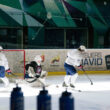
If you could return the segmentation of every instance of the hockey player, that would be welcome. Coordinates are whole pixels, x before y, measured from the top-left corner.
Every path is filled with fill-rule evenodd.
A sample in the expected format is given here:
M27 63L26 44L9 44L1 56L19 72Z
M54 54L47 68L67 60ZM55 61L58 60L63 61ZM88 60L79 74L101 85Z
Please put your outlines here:
M47 72L42 70L41 62L44 62L44 55L37 55L34 59L34 60L30 62L27 64L26 63L25 70L26 68L25 80L28 82L33 83L31 82L36 82L37 81L41 83L41 85L45 86L45 79L47 75Z
M83 68L82 64L81 66L81 61L83 57L83 53L86 51L86 47L82 45L77 49L75 49L68 51L66 61L65 59L64 67L66 71L66 76L64 78L63 86L66 87L70 86L71 87L75 88L74 83L75 85L76 78L77 80L78 75L77 71L75 67Z
M9 67L7 58L6 57L1 50L3 50L2 46L0 46L0 78L4 84L6 88L9 84L9 81L5 74L6 71L8 74L11 74L11 71Z

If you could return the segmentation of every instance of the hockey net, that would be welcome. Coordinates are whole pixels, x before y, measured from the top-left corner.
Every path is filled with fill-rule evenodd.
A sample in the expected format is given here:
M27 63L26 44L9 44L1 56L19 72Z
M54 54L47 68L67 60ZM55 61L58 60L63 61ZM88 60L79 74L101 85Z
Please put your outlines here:
M4 54L6 57L8 61L9 66L13 74L17 75L15 76L19 76L23 78L24 78L25 72L25 50L16 50L18 49L15 50L11 49L7 50L5 49L1 51L3 54L4 52Z

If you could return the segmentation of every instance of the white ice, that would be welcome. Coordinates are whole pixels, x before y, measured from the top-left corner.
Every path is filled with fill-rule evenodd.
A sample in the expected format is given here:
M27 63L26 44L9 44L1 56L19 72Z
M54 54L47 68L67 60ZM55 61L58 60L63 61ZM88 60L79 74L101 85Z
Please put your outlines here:
M92 86L90 82L85 75L80 75L77 80L75 86L77 90L81 90L83 92L79 92L73 91L70 89L68 89L68 92L71 92L73 97L74 97L75 101L74 100L75 110L110 110L110 102L109 104L110 96L110 75L89 75L89 76L93 82L93 84ZM48 91L48 92L52 97L52 110L59 110L59 98L60 98L63 91L65 91L65 88L63 88L62 89L61 84L63 81L64 76L48 76L46 80L46 83L50 85L50 86L46 88ZM19 86L21 87L24 94L25 100L25 110L38 110L36 109L37 105L37 99L36 101L37 96L42 89L42 88L31 87L27 84L23 83L20 83ZM0 110L9 110L10 102L10 94L12 90L15 86L14 82L13 84L12 82L9 87L5 88L1 87L3 86L1 84L0 91ZM57 87L55 86L58 85Z

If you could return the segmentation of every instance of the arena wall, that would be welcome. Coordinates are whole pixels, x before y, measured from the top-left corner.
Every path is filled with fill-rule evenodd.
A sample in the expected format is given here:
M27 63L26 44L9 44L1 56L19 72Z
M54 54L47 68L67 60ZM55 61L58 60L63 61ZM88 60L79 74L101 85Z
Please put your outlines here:
M25 57L24 56L20 57L20 55L24 55L24 54L18 54L18 52L16 52L16 57L15 58L12 54L10 58L10 54L8 54L6 55L8 59L10 67L14 73L23 73L23 67L24 69L23 65L24 59L22 58L26 58L25 59L25 64L33 60L35 56L41 54L39 55L44 55L45 57L45 59L43 63L42 64L43 70L45 70L49 72L49 74L53 75L55 74L59 75L61 74L65 74L64 65L63 67L64 63L64 62L66 58L67 52L70 49L26 49L25 51ZM106 73L110 73L110 50L108 49L87 49L87 51L84 55L84 59L82 61L82 65L83 65L85 70L91 73L92 70L94 74L96 71L97 73L101 73L101 71L105 72L106 70ZM18 63L18 60L16 65L16 62L15 64L16 60L17 56L18 58L21 58ZM80 71L79 68L78 71Z

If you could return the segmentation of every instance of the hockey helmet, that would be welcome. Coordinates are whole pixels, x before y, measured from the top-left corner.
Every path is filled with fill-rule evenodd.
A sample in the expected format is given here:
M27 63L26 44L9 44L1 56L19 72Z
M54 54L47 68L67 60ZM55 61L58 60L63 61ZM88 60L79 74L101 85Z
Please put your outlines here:
M0 50L3 50L3 48L4 47L0 46Z
M40 60L41 62L41 56L40 55L36 55L34 59L35 62L36 60L36 62Z
M43 56L45 55L36 55L34 59L34 61L39 62L44 62L45 57Z
M86 51L86 47L84 45L80 45L79 50L84 51Z

